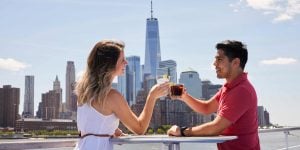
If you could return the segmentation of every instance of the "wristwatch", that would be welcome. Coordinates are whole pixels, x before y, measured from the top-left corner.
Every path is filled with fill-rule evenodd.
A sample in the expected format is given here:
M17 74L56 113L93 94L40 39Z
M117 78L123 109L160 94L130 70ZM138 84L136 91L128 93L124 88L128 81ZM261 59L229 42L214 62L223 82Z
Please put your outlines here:
M180 127L180 132L181 136L186 136L184 133L184 131L189 127L184 126L182 127Z

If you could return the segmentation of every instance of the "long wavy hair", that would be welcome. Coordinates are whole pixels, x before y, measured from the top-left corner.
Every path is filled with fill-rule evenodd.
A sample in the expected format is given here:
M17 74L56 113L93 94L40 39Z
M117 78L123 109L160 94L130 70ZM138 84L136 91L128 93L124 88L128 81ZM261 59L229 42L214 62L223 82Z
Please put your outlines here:
M112 40L102 40L96 44L90 53L87 61L87 65L86 69L78 83L77 83L75 91L78 97L78 102L77 100L79 106L91 101L94 100L98 103L103 107L105 103L106 98L112 86L113 74L116 69L116 65L121 52L124 49L125 45L122 41Z

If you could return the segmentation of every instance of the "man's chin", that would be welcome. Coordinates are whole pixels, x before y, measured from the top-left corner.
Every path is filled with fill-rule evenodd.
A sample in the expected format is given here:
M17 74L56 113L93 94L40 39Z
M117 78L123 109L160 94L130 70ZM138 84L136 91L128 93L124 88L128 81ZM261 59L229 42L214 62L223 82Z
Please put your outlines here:
M225 78L221 75L218 75L217 73L217 78L221 79Z

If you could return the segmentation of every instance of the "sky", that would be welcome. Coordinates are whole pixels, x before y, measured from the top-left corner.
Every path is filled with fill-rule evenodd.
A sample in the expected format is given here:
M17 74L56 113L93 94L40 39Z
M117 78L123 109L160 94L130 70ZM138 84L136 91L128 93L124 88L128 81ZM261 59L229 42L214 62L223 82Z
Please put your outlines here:
M178 77L181 72L191 68L199 73L201 80L207 79L216 84L223 84L225 80L217 79L214 68L212 65L216 51L215 44L224 40L240 40L247 45L249 56L245 70L257 93L258 99L258 104L264 106L270 114L271 123L288 126L300 126L300 88L299 83L300 61L300 0L238 0L216 1L181 1L167 0L161 1L153 0L153 17L158 17L162 60L172 59L177 62ZM66 65L68 60L75 61L76 77L80 76L85 67L87 57L94 44L102 39L112 38L124 41L126 45L125 50L125 56L140 55L142 64L144 63L145 47L146 18L150 18L150 0L132 0L128 1L120 0L21 0L0 0L0 86L9 85L20 88L20 114L23 110L25 75L35 75L35 111L37 110L38 104L41 100L41 94L52 90L54 81L57 74L65 93L65 81ZM63 102L66 97L63 93Z

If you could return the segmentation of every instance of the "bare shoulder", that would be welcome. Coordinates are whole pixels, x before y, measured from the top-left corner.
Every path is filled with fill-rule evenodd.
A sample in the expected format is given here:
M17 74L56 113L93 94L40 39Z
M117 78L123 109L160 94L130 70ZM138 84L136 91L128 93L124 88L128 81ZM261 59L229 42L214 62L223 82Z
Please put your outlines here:
M108 97L112 97L113 98L118 97L122 97L121 93L115 89L111 89L108 94Z
M111 103L112 102L115 103L115 102L119 103L120 100L121 102L124 98L120 92L115 89L111 89L108 94L107 97Z

